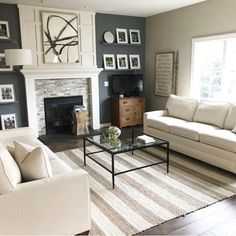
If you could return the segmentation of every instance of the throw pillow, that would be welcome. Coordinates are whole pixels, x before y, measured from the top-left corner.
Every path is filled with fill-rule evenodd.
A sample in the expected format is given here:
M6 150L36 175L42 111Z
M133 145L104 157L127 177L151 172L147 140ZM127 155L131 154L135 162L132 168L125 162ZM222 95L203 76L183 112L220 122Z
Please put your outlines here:
M232 130L233 133L236 133L236 125Z
M36 148L29 145L14 141L15 150L14 151L15 155L15 159L21 171L22 176L25 181L30 181L44 178L52 176L52 171L48 156L45 150L41 147L36 147Z
M13 158L7 150L6 148L1 147L0 150L0 194L4 194L14 190L17 184L21 182L21 174L18 166Z

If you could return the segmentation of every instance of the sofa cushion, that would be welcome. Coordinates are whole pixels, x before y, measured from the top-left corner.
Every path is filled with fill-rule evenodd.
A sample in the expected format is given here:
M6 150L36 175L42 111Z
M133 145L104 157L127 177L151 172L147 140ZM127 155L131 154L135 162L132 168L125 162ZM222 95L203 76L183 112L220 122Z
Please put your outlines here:
M210 124L223 128L225 119L229 109L229 104L227 103L220 103L208 101L201 101L199 105L198 106L193 119L195 122L199 122L203 123Z
M175 125L178 124L187 123L187 121L181 119L170 117L155 117L157 118L147 119L147 126L158 129L165 132L169 133L170 131L170 127L175 124Z
M191 121L193 120L193 117L197 107L198 103L199 102L195 99L173 95L170 95L170 96L167 102L166 108L168 111L170 116L186 120Z
M236 125L236 104L232 105L234 104L231 104L228 114L226 117L224 125L224 128L227 129L232 130Z
M21 176L19 168L16 163L15 161L6 148L0 147L0 194L4 194L14 190L17 184L21 182Z
M170 129L170 133L175 135L190 139L195 141L199 141L199 134L207 130L214 130L219 129L218 127L201 123L195 122L189 122L182 124L181 123L174 125L172 125Z
M236 135L230 131L229 130L225 130L219 129L221 130L216 130L212 131L204 132L200 134L200 142L223 149L228 150L226 151L236 152Z
M14 140L14 145L15 149L14 153L15 155L15 159L21 171L22 176L25 181L30 181L44 178L52 176L52 172L51 167L48 156L46 152L43 148L39 147L33 147L29 145L15 141Z

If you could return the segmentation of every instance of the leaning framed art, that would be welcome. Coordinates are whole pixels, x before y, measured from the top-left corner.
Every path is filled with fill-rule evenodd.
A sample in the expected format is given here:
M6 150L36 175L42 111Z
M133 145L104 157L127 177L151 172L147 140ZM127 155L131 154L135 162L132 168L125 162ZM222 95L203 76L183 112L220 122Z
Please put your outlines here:
M155 66L156 68L155 87L155 95L162 96L168 96L175 91L175 53L173 52L165 52L161 53L157 53L156 56Z
M79 51L78 28L78 18L76 14L64 13L52 12L42 11L41 16L42 20L43 36L43 43L44 63L52 63L56 64L63 63L79 63Z

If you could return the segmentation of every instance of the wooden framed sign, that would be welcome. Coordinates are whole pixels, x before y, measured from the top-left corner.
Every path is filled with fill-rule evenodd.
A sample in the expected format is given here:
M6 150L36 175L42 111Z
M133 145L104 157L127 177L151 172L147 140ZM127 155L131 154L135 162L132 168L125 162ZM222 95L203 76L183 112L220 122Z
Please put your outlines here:
M157 53L156 56L156 69L155 88L155 95L162 96L169 96L173 91L174 93L175 81L174 76L175 70L174 72L175 58L175 53L173 52L165 52L163 53Z

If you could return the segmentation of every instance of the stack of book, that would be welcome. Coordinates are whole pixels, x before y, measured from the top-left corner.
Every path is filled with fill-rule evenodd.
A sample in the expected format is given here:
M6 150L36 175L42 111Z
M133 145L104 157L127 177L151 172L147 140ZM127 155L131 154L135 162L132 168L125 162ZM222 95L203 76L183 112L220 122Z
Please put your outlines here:
M137 139L136 137L137 141L145 143L151 143L155 141L155 139L149 136L145 135L140 135L142 136L138 136Z

